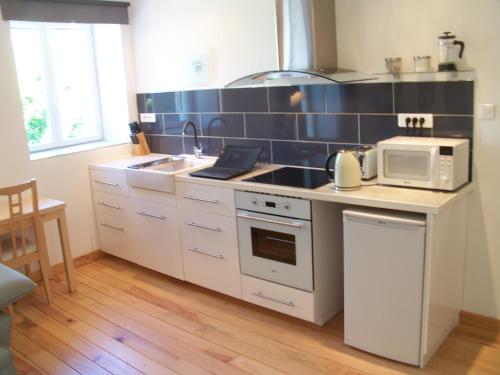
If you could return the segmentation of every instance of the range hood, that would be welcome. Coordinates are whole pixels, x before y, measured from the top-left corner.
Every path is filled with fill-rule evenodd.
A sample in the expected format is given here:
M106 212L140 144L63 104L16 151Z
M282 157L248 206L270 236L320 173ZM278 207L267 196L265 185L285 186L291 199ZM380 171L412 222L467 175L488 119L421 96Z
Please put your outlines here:
M244 77L230 83L225 87L244 87L277 86L352 82L376 79L373 75L337 68L336 28L335 23L335 0L276 0L276 19L279 60L279 70L256 73Z

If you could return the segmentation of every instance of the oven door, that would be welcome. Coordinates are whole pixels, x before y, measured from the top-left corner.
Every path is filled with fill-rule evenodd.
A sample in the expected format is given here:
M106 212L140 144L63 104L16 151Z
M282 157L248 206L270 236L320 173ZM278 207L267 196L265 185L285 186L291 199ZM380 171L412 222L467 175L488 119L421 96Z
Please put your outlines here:
M237 210L237 217L241 273L307 291L313 291L313 259L311 225L310 221L282 217L242 210Z

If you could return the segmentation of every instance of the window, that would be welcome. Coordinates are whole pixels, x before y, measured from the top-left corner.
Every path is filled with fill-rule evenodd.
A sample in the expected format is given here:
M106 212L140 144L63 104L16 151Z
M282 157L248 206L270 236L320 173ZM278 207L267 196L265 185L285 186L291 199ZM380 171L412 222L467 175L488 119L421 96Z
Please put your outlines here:
M93 25L65 23L61 24L10 21L11 35L15 58L20 92L23 107L24 123L31 152L101 140L103 136Z

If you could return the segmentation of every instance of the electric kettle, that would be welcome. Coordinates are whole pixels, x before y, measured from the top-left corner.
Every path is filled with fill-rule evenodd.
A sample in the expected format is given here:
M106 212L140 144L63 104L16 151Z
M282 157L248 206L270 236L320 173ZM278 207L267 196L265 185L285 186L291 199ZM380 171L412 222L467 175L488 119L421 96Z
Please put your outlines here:
M462 58L465 46L464 42L454 39L457 37L454 35L450 35L450 32L445 32L438 37L439 51L439 60L438 71L457 71L457 62L459 58Z
M330 179L334 181L336 190L358 190L361 186L361 170L359 162L354 151L342 149L337 152L330 154L326 162L325 169ZM333 171L330 168L331 160L335 158L335 167Z

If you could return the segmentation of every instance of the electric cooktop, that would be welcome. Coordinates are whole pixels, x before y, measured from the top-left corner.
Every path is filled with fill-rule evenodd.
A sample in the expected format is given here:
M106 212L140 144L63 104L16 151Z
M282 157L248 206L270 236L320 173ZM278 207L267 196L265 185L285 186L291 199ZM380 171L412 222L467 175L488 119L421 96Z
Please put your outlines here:
M314 189L329 183L329 179L325 171L323 170L304 168L288 167L284 167L279 169L243 180L249 182L269 184L292 187Z

